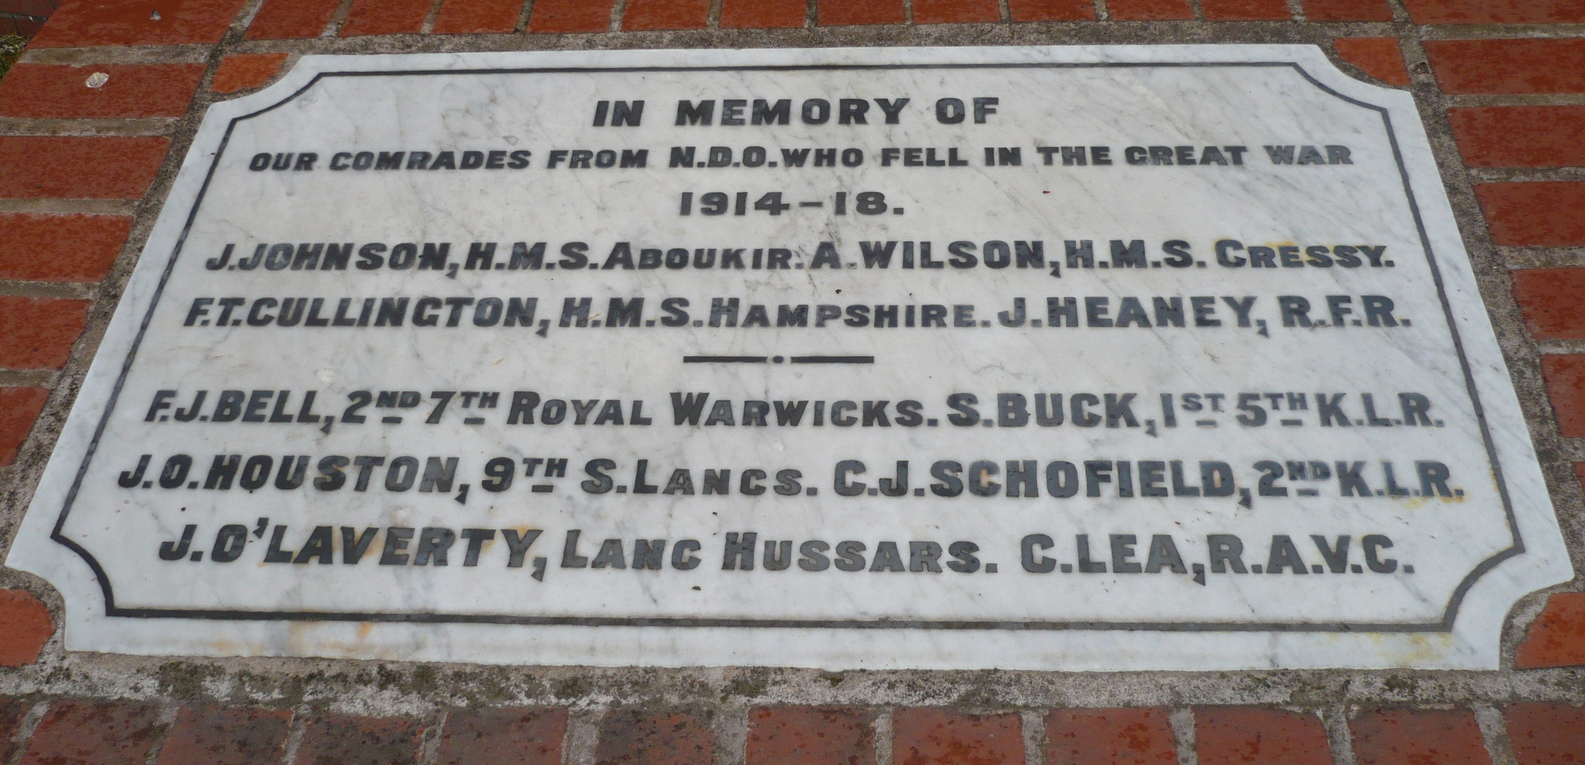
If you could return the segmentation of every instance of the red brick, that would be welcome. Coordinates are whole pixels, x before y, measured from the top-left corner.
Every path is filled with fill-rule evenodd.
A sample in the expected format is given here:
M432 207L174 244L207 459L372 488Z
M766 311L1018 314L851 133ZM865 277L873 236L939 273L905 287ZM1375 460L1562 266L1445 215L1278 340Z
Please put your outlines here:
M1585 339L1585 302L1578 298L1585 293L1585 268L1520 269L1510 272L1511 290L1524 315L1531 335L1538 339Z
M1202 8L1206 19L1213 21L1255 20L1291 20L1292 15L1287 6L1286 0L1202 0Z
M13 667L29 665L35 662L40 651L54 631L53 622L45 605L31 594L20 590L0 590L0 666ZM0 389L0 391L19 390L31 393L38 389ZM4 396L0 393L0 407L5 407Z
M225 56L221 61L211 81L210 89L217 93L231 93L243 90L257 88L266 84L278 74L288 54L284 53L261 53L257 54L234 54Z
M514 32L526 0L445 0L439 11L432 31L437 34L500 33Z
M54 701L49 707L28 743L21 765L144 765L159 730L159 709L156 705L113 702Z
M896 765L1020 765L1025 762L1021 720L1017 714L969 715L927 708L910 708L895 712L893 719L893 758Z
M280 761L289 730L292 715L289 711L237 708L182 707L157 759L157 765L274 765Z
M1558 425L1559 433L1566 437L1585 437L1585 355L1547 355L1542 357L1542 371Z
M82 332L90 302L77 300L0 296L0 369L59 369L69 357L71 347Z
M1008 0L1011 19L1018 22L1035 21L1051 21L1092 20L1097 18L1093 0Z
M956 23L997 22L1001 21L998 0L913 0L913 20L915 24Z
M246 39L289 39L316 38L322 35L340 4L340 0L265 0L264 4L256 15L244 35Z
M1357 765L1490 765L1483 738L1473 714L1467 709L1452 710L1382 710L1359 713L1350 723Z
M1473 167L1560 167L1585 165L1585 110L1585 106L1508 106L1460 108L1449 109L1448 113L1453 131L1466 165Z
M1507 732L1519 765L1575 765L1585 762L1585 708L1555 703L1523 703L1509 706L1506 711Z
M1317 715L1253 707L1208 707L1195 709L1196 750L1200 765L1332 765L1326 729Z
M0 387L0 466L13 464L20 446L24 442L44 404L48 391L41 388L11 387Z
M1585 4L1577 0L1403 0L1412 21L1418 24L1541 24L1585 22Z
M583 32L603 32L609 29L614 0L535 0L528 25L529 32L554 33Z
M713 736L707 721L695 715L684 713L663 713L640 710L621 710L608 713L601 722L595 756L597 765L696 765L713 761Z
M28 705L22 701L11 699L0 700L0 762L9 762L15 750L14 741L20 729L22 720L28 709Z
M751 709L747 742L747 765L867 765L875 761L874 740L874 714L863 710L831 708L789 707Z
M711 0L628 0L620 27L625 30L652 30L698 29L706 27Z
M418 721L404 718L377 718L343 715L325 715L308 720L296 759L296 765L400 765L417 762L424 728Z
M497 709L486 711L455 711L448 716L441 741L437 765L559 765L562 761L562 746L567 724L566 710Z
M805 23L807 4L802 0L723 0L722 13L720 23L721 28L771 28L802 27Z
M43 22L17 17L13 17L7 20L10 21L16 35L30 38L38 34L43 28Z
M244 0L63 0L44 28L29 45L35 48L138 45L209 44L218 43L243 5ZM157 11L159 20L152 18Z
M1484 210L1493 240L1497 245L1514 246L1568 246L1585 244L1585 193L1585 182L1510 182L1477 184L1474 190Z
M164 159L170 143L167 138L159 137L0 136L0 198L106 198L139 199L146 192Z
M1585 92L1585 40L1575 39L1509 39L1424 41L1423 46L1441 88L1450 94L1548 94Z
M902 0L820 0L816 6L818 26L891 24L903 23L905 18Z
M1188 0L1108 0L1107 6L1112 20L1180 20L1193 18L1193 11Z
M1364 70L1366 74L1389 84L1407 87L1411 82L1398 41L1393 38L1379 37L1375 38L1339 38L1334 40L1334 48L1340 58Z
M0 279L40 281L97 281L105 275L118 255L133 222L129 216L105 215L0 214Z
M1522 669L1569 666L1585 666L1585 593L1556 593L1549 596L1542 612L1531 626L1526 638L1517 651L1515 666ZM1585 356L1552 357L1547 356L1544 361L1556 358L1574 359L1575 375L1585 376ZM1576 463L1576 474L1585 484L1585 463Z
M1391 21L1393 18L1391 9L1385 0L1302 0L1306 19L1310 21Z
M185 113L203 73L203 65L50 65L21 63L13 67L0 82L0 116L27 118L127 118L179 116ZM106 73L110 78L99 88L89 88L85 81L94 73Z
M349 10L347 19L338 33L343 37L413 33L419 32L433 4L433 0L354 0Z
M39 17L48 17L53 11L56 3L52 0L0 0L0 12L7 13L27 15Z
M1177 762L1175 738L1168 719L1168 710L1159 708L1143 709L1104 709L1056 710L1047 715L1047 763L1066 765L1173 765Z

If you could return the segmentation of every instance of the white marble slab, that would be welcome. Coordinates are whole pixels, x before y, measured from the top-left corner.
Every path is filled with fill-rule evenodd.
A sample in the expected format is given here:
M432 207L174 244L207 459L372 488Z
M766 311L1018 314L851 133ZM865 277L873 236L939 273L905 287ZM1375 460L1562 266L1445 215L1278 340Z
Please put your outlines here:
M1105 669L1316 667L1496 667L1500 624L1517 597L1572 575L1536 458L1410 96L1348 79L1311 46L1172 46L307 56L276 86L210 109L101 349L6 563L44 576L65 594L69 649L149 654L278 655L555 664Z

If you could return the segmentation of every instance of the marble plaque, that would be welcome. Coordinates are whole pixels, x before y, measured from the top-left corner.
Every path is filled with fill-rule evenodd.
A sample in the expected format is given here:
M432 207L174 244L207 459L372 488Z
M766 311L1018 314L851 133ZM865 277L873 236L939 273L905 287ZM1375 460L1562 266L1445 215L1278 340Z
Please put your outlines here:
M272 88L210 108L101 347L6 563L43 576L65 595L68 649L149 654L310 656L551 664L1104 669L1497 666L1500 625L1517 598L1572 575L1532 445L1411 97L1352 80L1304 45L532 53L304 58Z

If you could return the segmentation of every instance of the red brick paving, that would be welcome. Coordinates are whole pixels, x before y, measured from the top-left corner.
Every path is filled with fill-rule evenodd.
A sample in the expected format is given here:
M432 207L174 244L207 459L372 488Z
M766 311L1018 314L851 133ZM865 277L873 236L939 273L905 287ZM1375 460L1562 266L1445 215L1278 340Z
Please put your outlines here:
M1578 212L1585 207L1585 181L1553 181L1549 182L1506 182L1478 184L1474 190L1484 210L1494 243L1500 245L1538 247L1565 247L1585 244L1585 217Z
M1499 106L1449 109L1448 114L1455 138L1468 167L1561 167L1585 165L1585 106Z
M706 26L711 5L710 0L628 0L621 23L622 29L635 31L652 30L700 29Z
M1285 0L1200 0L1205 18L1212 21L1258 20L1290 20L1292 16Z
M609 29L614 0L534 0L528 27L530 32L549 33L603 32Z
M133 45L164 45L219 42L245 0L63 0L41 32L31 40L30 47L40 48Z
M405 718L377 718L342 715L326 715L309 719L294 765L404 765L417 762L424 728L418 721Z
M902 23L905 19L903 0L825 0L816 4L818 26L866 25Z
M1522 703L1509 706L1506 711L1507 731L1518 765L1578 765L1585 762L1585 707L1554 703Z
M1349 724L1358 765L1490 765L1483 738L1472 712L1466 709L1447 710L1383 710L1363 712L1352 719Z
M1560 24L1585 22L1585 5L1577 0L1403 0L1413 22L1421 24Z
M346 22L342 25L339 34L343 37L411 33L419 33L433 4L433 0L353 0Z
M1542 370L1560 433L1563 437L1585 437L1585 355L1550 355L1542 357Z
M913 20L915 24L997 22L1001 20L999 4L996 0L913 0Z
M132 225L131 216L110 215L16 214L0 214L0 279L43 281L97 281L105 275L118 255Z
M30 387L0 387L0 466L12 464L16 459L19 447L24 442L48 395L47 389Z
M808 5L802 0L723 0L720 24L722 28L795 28L804 26Z
M437 34L494 33L504 33L514 31L524 5L524 0L444 0L437 15L433 30Z
M144 765L158 735L159 707L152 704L58 700L52 702L27 744L20 765Z
M147 191L169 147L169 139L159 137L4 136L0 136L0 198L90 198L139 199ZM64 168L84 169L88 172L63 172Z
M436 765L559 765L562 761L562 746L567 724L567 710L496 709L481 711L454 711L448 716L444 726Z
M160 751L156 765L277 765L281 759L288 734L292 715L289 711L240 708L182 707Z
M24 717L28 709L29 705L19 700L9 699L0 700L0 761L9 762L16 749L14 741L18 734Z
M211 82L211 90L217 93L230 93L263 86L277 75L287 57L287 53L262 53L258 54L235 54L224 57L216 70Z
M80 300L0 296L0 369L57 369L63 366L84 326L89 302Z
M625 709L609 711L600 722L595 758L597 765L693 765L712 762L714 750L714 736L707 720L691 713Z
M1423 45L1435 76L1442 89L1451 94L1548 94L1585 92L1585 39L1560 39L1427 40Z
M1046 718L1047 765L1175 765L1177 761L1175 738L1168 719L1169 711L1163 708L1125 708L1121 709L1066 709L1052 711Z
M1518 648L1515 666L1522 669L1570 666L1585 666L1585 593L1555 593L1549 596L1542 612L1531 626L1526 638ZM1585 463L1576 464L1576 472L1585 482ZM1575 359L1582 357L1565 357Z
M9 667L25 666L34 663L43 645L54 632L54 626L47 608L32 594L18 590L0 590L0 666ZM39 389L8 389L0 388L0 423L5 419L4 411L8 408L5 393L9 391L23 391L32 394ZM0 424L0 432L5 426Z
M22 63L13 67L0 82L0 117L37 118L130 118L179 116L185 113L204 71L204 66L193 64L155 65L51 65ZM97 73L107 74L109 79L97 88L87 86L88 78Z
M1203 707L1194 709L1196 750L1200 765L1332 765L1328 739L1322 720L1316 714L1246 706L1236 707Z
M1094 4L1088 0L1007 0L1012 20L1016 22L1093 20L1097 17Z
M1368 75L1391 85L1408 86L1411 80L1398 42L1395 38L1339 38L1333 41L1338 56L1360 68Z
M747 742L747 765L869 765L875 761L874 739L876 714L867 710L832 708L796 707L773 707L750 710Z
M897 711L893 717L893 758L896 765L1019 765L1025 761L1021 719L1017 714L974 715L928 708L910 708Z
M245 33L245 39L289 39L318 37L323 33L340 4L340 0L266 0Z
M1112 19L1130 21L1184 20L1194 18L1193 9L1188 0L1109 0L1107 6Z
M1512 292L1523 313L1532 337L1539 339L1585 339L1585 302L1579 299L1585 292L1585 268L1553 268L1549 269L1523 269L1509 272Z
M1306 20L1327 22L1340 21L1389 21L1393 19L1392 11L1386 0L1303 0L1302 5Z

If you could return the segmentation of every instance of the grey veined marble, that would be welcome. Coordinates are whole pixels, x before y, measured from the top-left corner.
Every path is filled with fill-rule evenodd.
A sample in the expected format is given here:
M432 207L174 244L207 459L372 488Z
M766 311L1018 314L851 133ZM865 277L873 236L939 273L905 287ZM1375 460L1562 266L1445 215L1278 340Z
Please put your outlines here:
M1348 79L1310 46L1178 46L546 53L308 57L267 91L211 107L118 310L7 562L45 577L65 594L69 649L149 654L313 656L552 664L1109 669L1312 667L1496 667L1501 621L1517 597L1572 576L1532 446L1410 96Z

